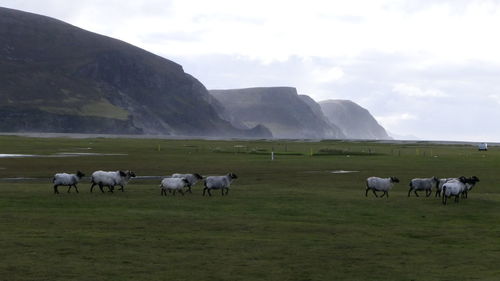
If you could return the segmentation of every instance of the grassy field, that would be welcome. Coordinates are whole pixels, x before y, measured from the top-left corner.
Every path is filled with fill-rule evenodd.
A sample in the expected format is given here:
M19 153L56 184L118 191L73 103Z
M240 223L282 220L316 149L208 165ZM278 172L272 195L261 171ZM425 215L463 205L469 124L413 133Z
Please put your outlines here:
M500 148L493 147L487 152L478 152L473 145L440 145L421 142L412 144L385 144L373 142L211 141L194 140L33 138L0 136L0 153L51 155L70 152L125 154L108 156L0 158L0 178L26 177L35 179L24 181L0 179L0 280L342 280L500 280L500 194L497 189L500 182ZM90 193L88 179L79 184L80 193L67 193L64 186L60 195L54 195L50 180L54 172L75 172L78 168L88 175L95 170L131 169L139 176L160 176L178 172L195 172L205 175L232 173L239 175L226 198L216 191L212 197L202 197L201 183L193 187L193 195L160 197L159 180L139 179L131 181L123 193ZM481 180L465 200L443 206L438 198L407 197L409 179L415 177L477 175ZM364 179L373 175L385 177L396 176L402 181L392 190L388 199L364 195ZM336 170L359 171L354 173L334 174ZM270 151L275 150L276 159L271 162Z

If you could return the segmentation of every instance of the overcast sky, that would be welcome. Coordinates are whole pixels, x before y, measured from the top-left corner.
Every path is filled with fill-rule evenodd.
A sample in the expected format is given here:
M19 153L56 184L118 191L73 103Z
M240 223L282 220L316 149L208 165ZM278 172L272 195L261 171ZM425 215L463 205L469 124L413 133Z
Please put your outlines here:
M352 0L346 1L322 0L261 0L242 1L234 0L151 0L144 1L112 0L105 1L91 0L70 1L64 0L0 0L0 6L51 16L88 30L123 40L181 64L185 71L195 76L209 89L221 89L263 86L295 86L300 94L307 94L317 101L329 99L349 99L368 109L389 132L401 135L414 135L421 139L436 140L500 141L500 1L433 0L429 1Z

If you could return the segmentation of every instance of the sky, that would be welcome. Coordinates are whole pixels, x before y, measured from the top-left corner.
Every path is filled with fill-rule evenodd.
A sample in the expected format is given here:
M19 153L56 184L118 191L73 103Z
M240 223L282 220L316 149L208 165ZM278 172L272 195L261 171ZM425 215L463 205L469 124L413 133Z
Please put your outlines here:
M398 138L416 138L426 140L476 141L500 142L500 35L500 1L472 0L398 0L309 0L305 1L257 0L246 1L232 0L152 0L140 1L118 0L82 0L78 1L56 0L0 0L0 6L26 11L53 17L88 30L122 40L181 64L185 71L198 79L209 89L285 86L296 87L299 94L307 94L317 101L332 99L349 99L368 109L385 129Z

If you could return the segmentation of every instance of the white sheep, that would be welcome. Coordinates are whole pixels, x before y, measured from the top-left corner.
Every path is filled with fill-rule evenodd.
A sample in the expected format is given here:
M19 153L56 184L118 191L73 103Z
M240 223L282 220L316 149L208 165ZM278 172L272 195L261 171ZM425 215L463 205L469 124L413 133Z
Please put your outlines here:
M204 183L203 196L205 196L205 191L207 191L209 196L211 196L211 192L209 191L212 189L221 189L222 195L223 196L228 194L229 188L231 184L234 179L238 179L236 175L232 173L228 173L227 175L223 176L210 176L205 178Z
M94 185L98 185L102 193L104 193L103 187L106 186L108 187L110 192L113 192L115 186L120 185L123 192L123 188L131 177L135 177L135 173L128 171L94 171L91 177L91 181L92 185L90 191L93 192Z
M441 197L442 192L442 188L445 183L452 180L458 180L458 178L440 178L439 181L438 185L436 187L435 197Z
M466 181L466 189L462 194L462 198L467 198L467 195L468 191L472 189L479 180L480 179L475 176L470 177L472 178L466 178L464 177ZM441 178L436 188L435 198L442 195L442 193L443 186L446 182L451 181L458 181L461 179L459 178Z
M439 179L435 177L430 177L432 178L415 178L410 181L409 186L408 196L409 198L412 190L418 198L419 196L417 192L417 191L424 190L425 190L426 194L426 197L429 197L431 195L433 187L437 189L437 187L439 183Z
M68 186L68 192L67 190L68 194L73 185L77 193L79 193L77 186L77 184L79 181L84 175L81 171L77 171L76 174L60 173L56 173L53 178L53 181L54 193L59 195L58 186Z
M380 191L384 192L381 197L383 197L385 194L388 199L388 191L393 187L394 183L399 183L399 179L396 177L384 178L374 177L370 177L366 179L366 187L365 196L367 196L368 191L371 189L376 198L377 196L376 191Z
M120 190L123 192L124 192L124 186L126 186L128 182L131 178L136 177L136 175L134 172L127 170L123 172L125 174L124 178L123 176L120 176L118 181L116 185L118 185L122 188L117 189ZM117 173L121 172L119 171L115 172Z
M443 184L442 191L442 203L446 205L447 199L452 196L455 196L455 202L459 202L459 198L462 193L466 188L466 184L467 180L464 176L462 176L457 179L454 179L450 180Z
M180 192L183 196L184 195L183 188L187 186L190 182L185 178L164 178L161 182L160 187L161 191L161 195L167 195L167 191L173 191L173 195L175 195L176 191Z
M196 173L192 174L183 174L175 173L170 177L175 178L184 178L188 181L187 188L186 192L192 193L191 188L194 185L201 179L203 178L202 176Z

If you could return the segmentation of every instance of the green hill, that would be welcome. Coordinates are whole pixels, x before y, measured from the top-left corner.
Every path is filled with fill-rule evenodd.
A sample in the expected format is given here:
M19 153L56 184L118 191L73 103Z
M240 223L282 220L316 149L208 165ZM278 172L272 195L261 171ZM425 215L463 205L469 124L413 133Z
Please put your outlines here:
M201 136L270 136L269 131L261 127L251 130L237 129L221 118L210 102L210 97L205 87L195 78L184 72L181 65L121 41L84 30L52 18L0 7L0 131L7 132L33 131L46 132L161 134Z

